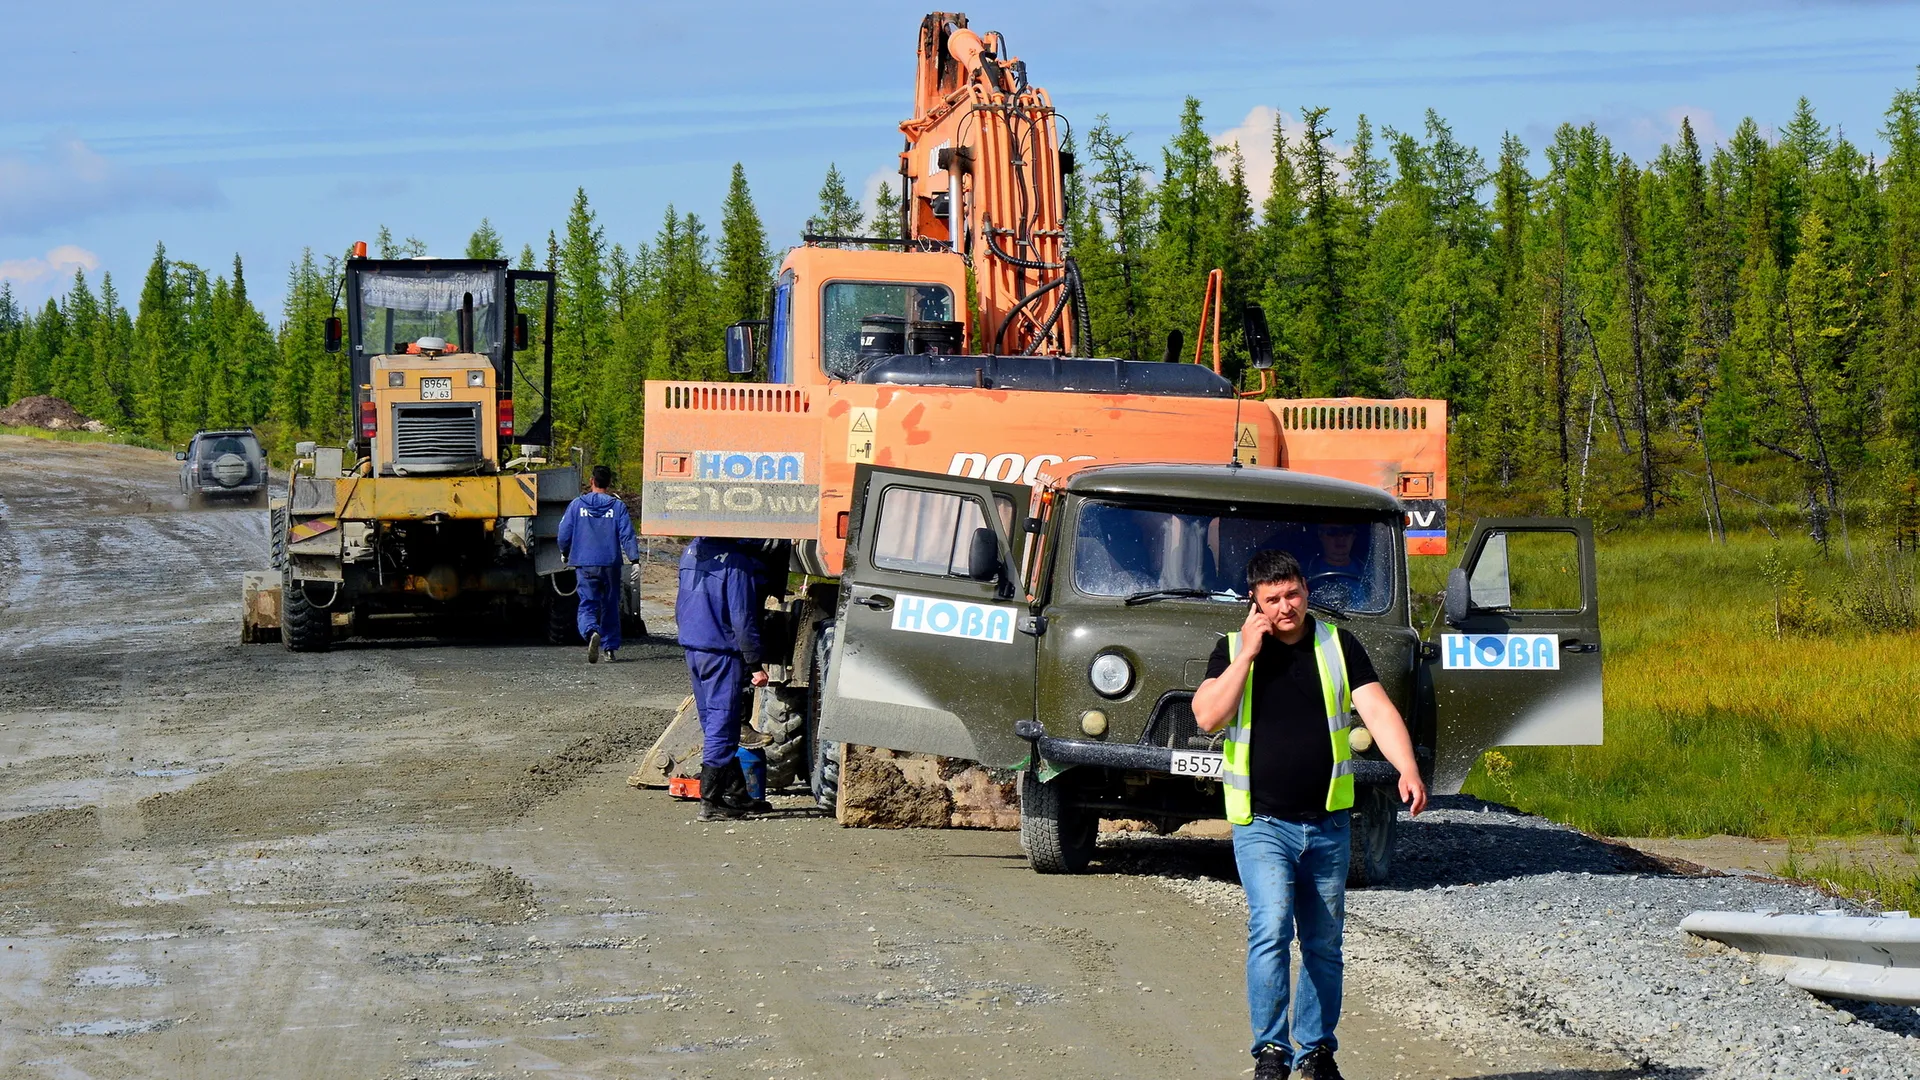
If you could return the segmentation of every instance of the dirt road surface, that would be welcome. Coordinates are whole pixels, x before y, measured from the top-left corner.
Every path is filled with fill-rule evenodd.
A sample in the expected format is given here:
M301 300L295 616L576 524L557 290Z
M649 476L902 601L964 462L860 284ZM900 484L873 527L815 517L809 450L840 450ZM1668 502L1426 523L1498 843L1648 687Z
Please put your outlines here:
M1126 871L1063 879L1031 874L1011 833L842 831L792 796L773 819L701 826L687 804L627 788L622 780L687 690L678 649L656 642L622 650L629 663L588 668L577 652L518 642L353 642L321 656L237 644L238 573L267 565L263 511L188 511L174 502L174 462L143 450L0 437L0 1077L1236 1077L1247 1072L1240 921ZM1474 1054L1402 1017L1393 997L1407 984L1355 942L1341 1057L1349 1076L1595 1078L1633 1075L1616 1061L1522 1032ZM1192 873L1231 873L1224 844L1191 843Z

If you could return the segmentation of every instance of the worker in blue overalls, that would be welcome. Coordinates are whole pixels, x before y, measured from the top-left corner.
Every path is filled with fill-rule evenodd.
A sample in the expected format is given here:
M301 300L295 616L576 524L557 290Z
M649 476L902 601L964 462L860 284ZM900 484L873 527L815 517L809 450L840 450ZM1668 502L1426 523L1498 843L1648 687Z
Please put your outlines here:
M750 686L765 686L769 678L761 666L760 613L766 594L764 561L759 542L700 536L691 542L680 560L676 617L679 643L684 647L703 735L700 820L741 817L754 807L738 757L740 725L745 718Z
M590 490L571 501L559 525L558 544L561 554L576 571L578 603L577 626L586 643L588 663L598 663L603 656L612 663L622 643L620 611L621 559L638 562L639 552L635 533L625 503L609 492L613 474L606 465L595 465L591 471Z

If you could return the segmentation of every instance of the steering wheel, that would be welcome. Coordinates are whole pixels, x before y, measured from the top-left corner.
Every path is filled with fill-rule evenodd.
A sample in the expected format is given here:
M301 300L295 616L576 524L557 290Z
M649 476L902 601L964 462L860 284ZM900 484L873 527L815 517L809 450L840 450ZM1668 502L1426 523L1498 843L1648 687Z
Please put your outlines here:
M1344 610L1349 608L1366 592L1364 580L1357 574L1344 571L1324 571L1311 576L1307 583L1310 597L1327 607Z

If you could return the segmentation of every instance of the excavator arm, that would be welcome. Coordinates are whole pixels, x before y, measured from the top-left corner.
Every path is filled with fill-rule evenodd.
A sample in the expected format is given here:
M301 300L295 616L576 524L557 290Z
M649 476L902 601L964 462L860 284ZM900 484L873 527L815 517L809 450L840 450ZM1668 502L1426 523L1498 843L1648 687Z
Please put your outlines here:
M900 124L907 141L901 156L903 234L923 249L957 251L970 257L980 317L974 328L976 350L1002 355L1073 355L1085 335L1085 300L1066 245L1064 178L1072 159L1061 152L1057 115L1046 91L1029 83L1024 62L1009 55L1005 38L995 31L981 35L968 28L964 13L934 12L921 24L914 117Z

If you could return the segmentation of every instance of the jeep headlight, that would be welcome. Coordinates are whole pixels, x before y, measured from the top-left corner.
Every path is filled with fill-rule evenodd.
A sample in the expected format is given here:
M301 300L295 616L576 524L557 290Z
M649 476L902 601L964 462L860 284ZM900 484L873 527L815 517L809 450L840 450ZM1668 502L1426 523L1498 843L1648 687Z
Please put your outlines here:
M1089 673L1090 682L1097 692L1108 697L1119 697L1130 688L1133 677L1132 665L1121 655L1109 652L1097 656L1092 663Z

